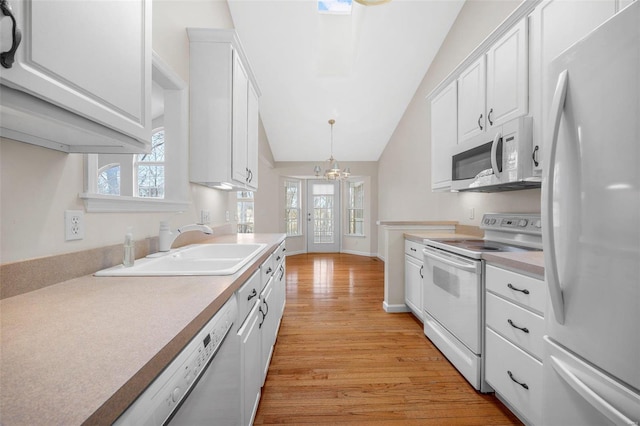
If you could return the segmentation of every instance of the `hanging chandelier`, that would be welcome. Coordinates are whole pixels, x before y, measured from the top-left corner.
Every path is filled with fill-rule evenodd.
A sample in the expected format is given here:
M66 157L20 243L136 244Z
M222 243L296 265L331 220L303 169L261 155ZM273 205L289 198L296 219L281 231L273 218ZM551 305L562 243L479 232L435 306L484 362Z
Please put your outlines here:
M347 167L343 170L341 170L337 160L334 159L333 154L333 126L335 122L334 118L327 121L329 122L331 129L331 145L330 158L326 161L327 165L324 172L324 178L329 180L344 179L348 178L351 174L349 167ZM317 164L314 168L314 172L316 177L320 177L322 172L322 168Z

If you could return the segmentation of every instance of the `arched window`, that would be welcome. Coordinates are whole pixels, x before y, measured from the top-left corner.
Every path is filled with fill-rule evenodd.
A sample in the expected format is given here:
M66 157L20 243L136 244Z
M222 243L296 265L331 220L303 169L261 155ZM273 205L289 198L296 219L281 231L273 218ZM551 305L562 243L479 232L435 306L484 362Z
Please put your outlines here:
M136 176L136 187L135 196L157 198L164 198L165 190L165 134L164 129L160 129L152 134L152 149L150 153L146 154L139 154L134 157L134 176Z
M98 171L98 193L105 195L120 195L120 163L112 163L101 167Z

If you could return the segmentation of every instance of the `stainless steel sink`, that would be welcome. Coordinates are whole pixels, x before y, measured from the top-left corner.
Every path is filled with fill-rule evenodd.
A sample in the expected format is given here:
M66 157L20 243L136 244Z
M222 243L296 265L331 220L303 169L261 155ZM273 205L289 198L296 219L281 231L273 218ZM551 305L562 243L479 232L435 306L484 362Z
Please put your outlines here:
M241 269L265 248L267 244L194 244L164 253L157 253L146 258L137 260L132 268L121 265L95 272L95 276L176 276L199 275L232 275Z

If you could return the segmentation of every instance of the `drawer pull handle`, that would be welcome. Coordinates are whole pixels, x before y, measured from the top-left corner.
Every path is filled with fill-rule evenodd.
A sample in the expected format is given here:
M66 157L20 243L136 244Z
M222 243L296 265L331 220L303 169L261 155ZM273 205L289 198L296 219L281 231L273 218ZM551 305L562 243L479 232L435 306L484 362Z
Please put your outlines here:
M269 267L266 272L266 274L271 274L273 271L271 267Z
M528 328L524 327L520 327L514 324L514 322L510 319L509 318L507 322L512 326L512 327L520 330L524 332L525 333L529 333L529 332Z
M419 273L422 279L424 279L423 273L422 272L424 268L424 265L422 265L420 269Z
M248 301L257 296L257 292L255 288L254 288L252 292L248 297L247 299Z
M514 377L511 371L507 371L508 374L511 380L516 383L523 387L523 388L528 390L529 388L529 386L525 383L520 382L514 378Z
M528 295L530 293L529 290L525 289L519 289L515 287L510 283L506 286L512 290L521 292Z
M417 250L415 248L411 247L410 250L416 252Z

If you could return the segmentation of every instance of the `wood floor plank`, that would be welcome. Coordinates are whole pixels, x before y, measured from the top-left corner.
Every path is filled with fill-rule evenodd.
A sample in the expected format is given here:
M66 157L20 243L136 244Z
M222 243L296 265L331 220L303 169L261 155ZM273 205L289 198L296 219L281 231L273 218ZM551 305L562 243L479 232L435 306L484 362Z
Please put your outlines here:
M287 302L277 341L255 421L255 425L272 424L337 425L341 424L412 425L520 425L518 419L493 396L477 393L423 334L421 323L409 313L388 314L382 308L384 293L384 263L374 258L343 254L305 254L286 257Z

